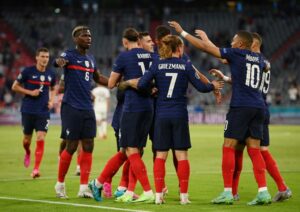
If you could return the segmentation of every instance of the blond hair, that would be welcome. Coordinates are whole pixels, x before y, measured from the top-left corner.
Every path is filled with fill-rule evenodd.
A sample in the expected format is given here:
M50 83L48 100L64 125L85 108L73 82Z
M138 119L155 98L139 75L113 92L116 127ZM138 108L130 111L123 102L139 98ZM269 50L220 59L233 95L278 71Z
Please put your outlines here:
M183 45L183 41L182 40L179 36L175 35L166 35L162 40L161 45L159 49L159 54L162 59L170 58L172 57L172 53L175 53L177 50L177 48Z

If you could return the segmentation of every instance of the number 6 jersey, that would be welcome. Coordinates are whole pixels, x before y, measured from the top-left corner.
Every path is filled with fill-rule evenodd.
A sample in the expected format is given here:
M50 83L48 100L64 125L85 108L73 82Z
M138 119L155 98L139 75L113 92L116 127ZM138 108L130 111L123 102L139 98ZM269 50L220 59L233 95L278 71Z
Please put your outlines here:
M75 49L71 50L68 50L62 53L60 57L61 57L68 61L67 65L64 68L64 82L65 82L63 102L68 104L73 107L77 109L86 110L93 110L93 107L91 95L93 74L97 69L94 57L90 54L82 55Z
M263 98L262 93L260 88L262 83L264 83L262 79L263 71L266 67L263 55L259 53L255 53L245 49L229 48L220 48L221 57L228 60L230 67L232 83L232 95L230 105L232 107L246 107L263 108L265 107Z

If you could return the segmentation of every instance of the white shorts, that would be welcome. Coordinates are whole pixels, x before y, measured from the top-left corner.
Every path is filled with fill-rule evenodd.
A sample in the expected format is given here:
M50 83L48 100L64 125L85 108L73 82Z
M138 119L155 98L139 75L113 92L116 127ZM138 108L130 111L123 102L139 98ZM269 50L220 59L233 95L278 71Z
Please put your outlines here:
M107 112L99 111L95 111L96 121L105 121L107 118Z

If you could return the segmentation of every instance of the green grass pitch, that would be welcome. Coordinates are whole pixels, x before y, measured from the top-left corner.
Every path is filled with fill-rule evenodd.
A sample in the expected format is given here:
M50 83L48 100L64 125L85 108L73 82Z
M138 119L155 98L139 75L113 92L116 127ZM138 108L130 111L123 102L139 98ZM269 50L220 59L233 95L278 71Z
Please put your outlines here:
M20 126L0 126L0 211L74 211L130 210L157 211L267 211L300 211L300 126L270 126L271 144L270 149L277 162L283 176L287 184L293 190L293 196L290 200L265 206L247 206L246 203L254 198L257 192L257 186L252 171L251 163L246 151L244 155L244 166L240 181L239 193L241 200L229 206L210 204L211 199L215 198L222 190L221 163L221 148L223 140L223 125L191 125L190 130L192 142L192 149L188 152L191 166L191 174L189 188L189 193L192 204L183 206L179 204L178 185L177 177L172 164L171 154L167 162L166 182L169 189L169 193L166 199L166 204L157 206L153 204L132 204L116 203L111 199L105 199L100 203L90 199L81 199L76 197L79 187L79 177L74 176L76 161L75 154L66 179L67 193L70 200L60 200L55 197L54 186L57 173L60 126L50 126L46 141L45 152L40 171L42 175L39 179L33 180L30 176L33 166L33 156L31 165L28 169L24 168L23 163L24 151L22 145L22 134ZM92 171L90 179L96 178L108 159L116 150L116 145L112 129L109 128L108 140L95 139ZM150 142L148 142L144 156L153 190L154 188L152 169L152 154L150 148ZM274 195L277 189L273 180L268 176L267 180L270 193ZM120 177L120 170L113 180L113 189L115 189ZM35 143L34 139L30 150L34 153ZM141 190L139 183L135 192L140 194Z

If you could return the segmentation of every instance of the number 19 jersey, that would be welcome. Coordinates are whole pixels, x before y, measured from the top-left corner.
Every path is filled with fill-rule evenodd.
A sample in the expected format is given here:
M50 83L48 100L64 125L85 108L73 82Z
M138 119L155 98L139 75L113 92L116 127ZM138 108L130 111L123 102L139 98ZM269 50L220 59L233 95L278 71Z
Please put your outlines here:
M230 67L232 82L232 95L230 105L232 107L244 107L263 108L265 107L264 102L260 88L262 80L263 71L265 67L264 57L259 53L255 53L248 50L243 49L231 48L220 48L221 57L228 60Z

